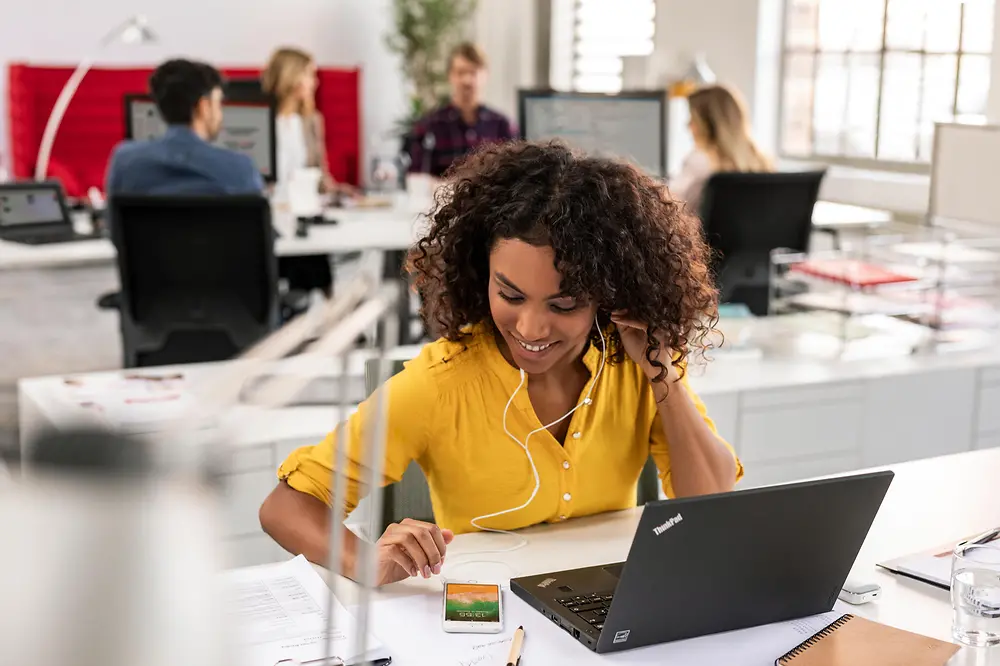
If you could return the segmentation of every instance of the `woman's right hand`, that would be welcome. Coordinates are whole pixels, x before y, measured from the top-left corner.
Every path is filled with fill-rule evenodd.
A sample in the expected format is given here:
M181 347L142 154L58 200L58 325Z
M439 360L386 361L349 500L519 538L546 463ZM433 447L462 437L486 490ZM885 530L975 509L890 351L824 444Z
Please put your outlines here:
M421 576L425 578L440 574L447 547L455 537L451 530L442 530L435 524L409 519L405 519L398 524L394 523L389 526L377 543L377 562L376 585L383 585L404 580L412 576Z

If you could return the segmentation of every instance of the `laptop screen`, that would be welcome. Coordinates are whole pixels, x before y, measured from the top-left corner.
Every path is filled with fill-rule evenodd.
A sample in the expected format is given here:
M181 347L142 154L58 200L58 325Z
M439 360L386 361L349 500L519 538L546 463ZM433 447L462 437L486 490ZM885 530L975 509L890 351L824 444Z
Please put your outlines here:
M58 190L51 187L39 187L37 188L21 188L14 190L0 191L0 228L22 227L32 225L56 224L65 222Z

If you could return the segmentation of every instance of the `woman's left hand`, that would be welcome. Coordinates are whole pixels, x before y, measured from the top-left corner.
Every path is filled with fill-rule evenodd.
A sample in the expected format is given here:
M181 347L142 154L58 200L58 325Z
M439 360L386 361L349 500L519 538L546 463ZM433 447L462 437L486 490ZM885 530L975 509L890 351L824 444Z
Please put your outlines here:
M611 313L611 319L617 328L625 350L628 355L642 370L651 379L659 373L659 368L652 365L646 355L647 345L647 326L641 322L628 318L626 312L619 311ZM661 341L661 345L654 358L664 365L668 373L668 377L673 377L676 372L670 363L671 359L669 352Z

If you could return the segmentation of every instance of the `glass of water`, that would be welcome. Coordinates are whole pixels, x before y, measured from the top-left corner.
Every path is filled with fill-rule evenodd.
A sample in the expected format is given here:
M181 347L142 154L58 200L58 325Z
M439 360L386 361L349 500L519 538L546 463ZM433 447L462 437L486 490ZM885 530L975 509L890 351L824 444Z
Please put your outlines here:
M1000 543L995 542L981 545L969 544L958 546L954 552L952 568L951 589L953 612L953 636L961 644L978 647L1000 645Z

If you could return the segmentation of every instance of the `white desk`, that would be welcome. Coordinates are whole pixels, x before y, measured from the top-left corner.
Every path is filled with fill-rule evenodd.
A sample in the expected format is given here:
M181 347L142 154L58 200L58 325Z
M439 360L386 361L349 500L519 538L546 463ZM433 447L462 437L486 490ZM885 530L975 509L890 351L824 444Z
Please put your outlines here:
M401 199L391 207L363 209L330 209L325 212L325 217L339 221L337 225L312 225L306 238L296 238L294 231L294 220L287 214L275 213L275 226L282 236L276 240L275 251L278 256L293 256L342 253L366 250L387 251L407 250L420 236L423 226L418 218L422 210L409 200ZM36 246L0 241L0 270L54 268L113 262L116 256L114 247L108 239L94 240ZM818 230L834 231L842 229L878 226L891 221L889 212L830 202L818 202L814 210L813 223Z
M997 499L996 481L1000 476L1000 450L967 453L891 466L896 475L853 568L852 575L879 583L883 590L882 598L871 604L851 608L852 612L880 622L947 641L951 640L951 610L949 592L877 569L874 563L899 555L934 547L964 537L1000 523L1000 503ZM529 542L523 549L508 553L492 553L481 558L503 562L512 572L506 575L521 576L625 560L640 513L635 510L570 521L560 525L534 527L522 532ZM539 620L528 628L523 663L531 665L531 645L541 642L558 642L564 646L565 661L547 662L546 666L575 665L587 656L586 649L560 629L537 614ZM460 561L463 553L475 553L487 547L504 547L510 537L480 534L459 535L449 548L443 575L448 576L451 562ZM411 595L440 595L440 580L417 578L383 588L374 594L375 602ZM950 666L984 666L1000 664L1000 649L974 650L965 648L950 662ZM504 568L487 564L470 564L457 571L461 578L496 580L504 575ZM330 580L341 600L349 604L357 599L357 585L345 579ZM508 616L515 602L530 620L533 612L508 593ZM615 657L606 657L607 663L651 663L628 659L629 652ZM392 647L392 636L379 636ZM673 661L670 666L688 666ZM329 580L328 572L318 569ZM449 637L441 633L441 642Z
M829 230L876 227L888 224L892 219L892 214L888 211L826 201L818 201L814 206L812 218L814 227L819 230Z
M280 235L275 244L275 251L278 256L293 256L342 253L366 250L387 251L407 250L415 241L420 231L419 212L409 202L403 200L390 208L348 209L330 209L325 212L325 218L339 222L332 225L312 225L306 238L296 238L294 219L289 215L275 211L274 224ZM34 246L0 241L0 270L58 268L94 264L108 264L115 260L116 250L108 238L83 241Z
M718 354L706 369L691 368L691 384L705 402L721 433L735 448L747 468L741 488L1000 446L1000 343L991 349L932 356L918 356L872 361L836 362L778 359L741 360ZM297 446L317 443L343 414L332 407L296 407L271 411L242 407L232 413L226 439L234 447L227 533L237 542L237 563L248 564L272 561L282 554L259 529L257 507L274 486L276 466ZM60 398L63 376L23 379L18 383L21 449L45 427L61 430L96 419L94 414L70 407ZM354 376L347 404L364 397L361 365L356 363L350 373ZM213 366L144 369L148 373L183 371L194 380ZM415 353L413 347L400 350L402 356ZM96 373L82 378L108 376L118 373Z

